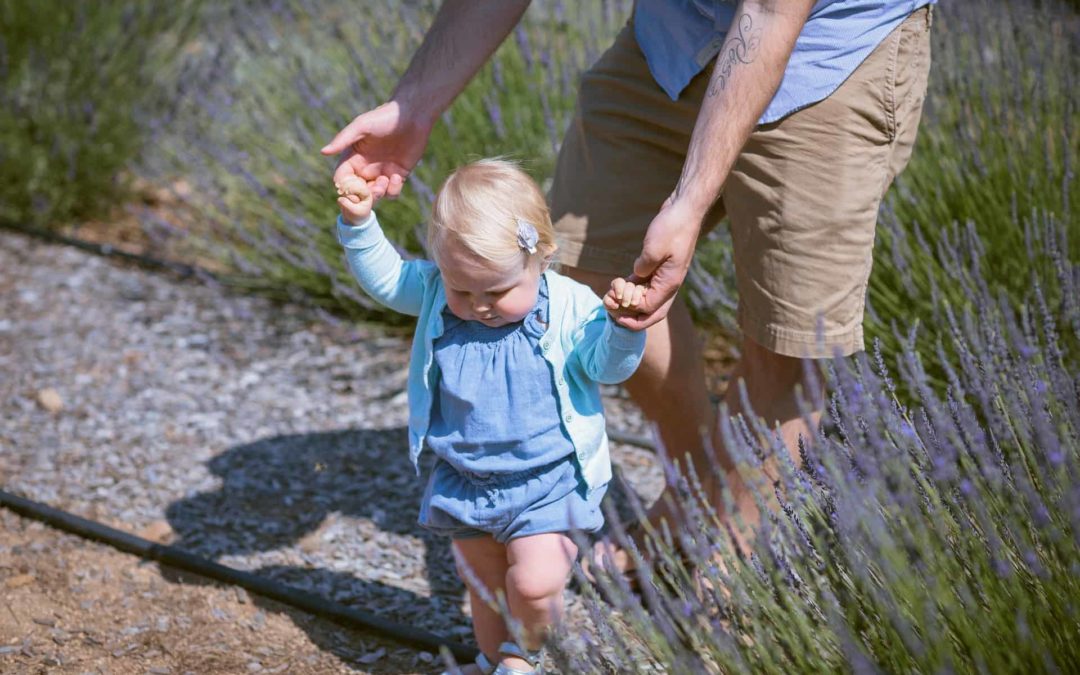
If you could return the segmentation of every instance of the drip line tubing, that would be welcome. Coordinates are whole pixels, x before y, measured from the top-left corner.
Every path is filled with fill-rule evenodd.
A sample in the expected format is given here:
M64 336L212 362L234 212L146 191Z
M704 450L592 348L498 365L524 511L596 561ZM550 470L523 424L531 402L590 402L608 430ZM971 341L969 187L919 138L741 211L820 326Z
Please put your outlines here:
M380 617L277 582L255 574L225 566L175 547L159 544L53 507L0 490L0 505L22 516L43 522L55 528L106 544L124 552L244 589L351 628L359 628L378 634L402 644L437 653L444 647L460 662L472 662L478 653L475 648L448 640L442 636L411 626L389 621Z
M183 278L197 276L205 276L214 277L213 273L201 268L186 264L122 250L108 243L98 243L64 235L44 228L21 224L3 223L0 228L15 232L53 243L69 246L93 253L100 256L118 258L150 269L171 271Z

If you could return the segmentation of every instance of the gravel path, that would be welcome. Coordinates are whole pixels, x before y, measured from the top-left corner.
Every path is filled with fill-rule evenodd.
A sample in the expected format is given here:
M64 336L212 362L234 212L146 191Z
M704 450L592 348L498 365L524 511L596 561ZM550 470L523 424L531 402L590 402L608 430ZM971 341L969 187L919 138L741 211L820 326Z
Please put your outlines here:
M396 620L469 640L468 620L446 543L414 525L422 484L407 462L405 381L408 339L371 326L335 326L303 308L232 295L208 284L184 282L10 233L0 233L0 483L5 489L245 569ZM336 657L309 672L406 672L404 662L393 662L392 643L374 660L370 649L331 648L303 626L316 653L331 649ZM630 484L647 499L655 497L662 483L651 453L616 443L615 461ZM639 412L614 388L608 398L611 426L633 434L644 434ZM20 553L27 523L7 515L0 533L0 554ZM3 645L24 637L0 635L0 670L7 672ZM423 673L434 668L406 651L411 668ZM79 560L91 560L99 548L86 544ZM182 581L153 566L166 585ZM0 577L11 580L19 570L4 569L0 558Z

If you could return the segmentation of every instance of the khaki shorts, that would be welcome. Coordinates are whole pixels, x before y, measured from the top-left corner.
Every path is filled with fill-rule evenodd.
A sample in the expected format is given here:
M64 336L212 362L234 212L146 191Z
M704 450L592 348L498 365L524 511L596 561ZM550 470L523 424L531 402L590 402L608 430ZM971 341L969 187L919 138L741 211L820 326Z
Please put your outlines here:
M919 124L930 63L929 6L914 12L884 40L833 94L776 122L758 127L748 140L703 228L711 229L726 215L730 216L739 299L739 323L745 335L776 353L800 357L830 357L838 350L845 355L863 349L862 321L879 205L887 188L908 162ZM612 46L582 78L577 111L560 152L550 199L560 245L559 260L566 266L618 276L629 274L648 226L679 177L700 103L711 72L700 73L673 103L654 82L630 26L625 27Z

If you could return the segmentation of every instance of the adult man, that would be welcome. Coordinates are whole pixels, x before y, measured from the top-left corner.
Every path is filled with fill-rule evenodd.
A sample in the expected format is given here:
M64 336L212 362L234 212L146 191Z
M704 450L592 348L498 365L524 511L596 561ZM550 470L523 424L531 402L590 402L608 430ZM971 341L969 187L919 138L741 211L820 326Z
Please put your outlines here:
M797 408L804 377L804 361L862 350L861 324L879 200L908 161L918 125L929 67L930 0L743 0L737 4L705 0L637 0L632 21L582 80L577 113L563 143L550 197L564 271L602 292L611 276L630 272L650 285L640 314L622 317L626 325L648 326L648 347L640 370L626 386L674 457L689 453L700 477L710 475L704 449L710 437L743 517L752 525L758 517L752 499L723 448L705 386L699 344L684 303L675 301L701 232L730 216L740 300L739 320L744 336L735 377L743 379L753 412L778 429L790 449L810 430ZM396 195L424 149L433 124L519 20L528 0L446 0L389 102L352 120L322 152L346 152L334 180L353 174L366 178L377 194ZM742 409L738 386L730 387L725 401L733 414ZM711 479L705 487L718 503L718 492ZM808 401L820 400L819 392L802 391Z

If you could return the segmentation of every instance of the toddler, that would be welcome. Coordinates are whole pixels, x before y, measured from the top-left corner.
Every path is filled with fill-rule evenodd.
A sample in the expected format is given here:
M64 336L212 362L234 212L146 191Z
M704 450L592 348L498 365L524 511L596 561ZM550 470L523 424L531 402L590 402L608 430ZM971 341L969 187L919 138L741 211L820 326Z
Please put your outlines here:
M544 198L536 183L512 162L490 158L461 167L446 180L435 199L427 240L431 260L404 261L379 228L367 184L359 178L337 186L341 213L336 229L353 273L369 295L395 311L419 317L412 346L408 384L410 457L415 466L424 446L437 456L420 507L419 524L451 537L459 570L469 588L474 630L481 654L463 673L543 673L541 648L546 630L562 612L562 595L577 551L568 531L597 531L604 521L599 506L612 472L598 383L619 383L633 374L642 356L646 334L619 326L608 312L630 311L643 298L643 287L617 278L602 302L590 289L550 269L557 244ZM504 594L509 613L522 626L520 643L512 637L497 608L484 601L487 592Z

